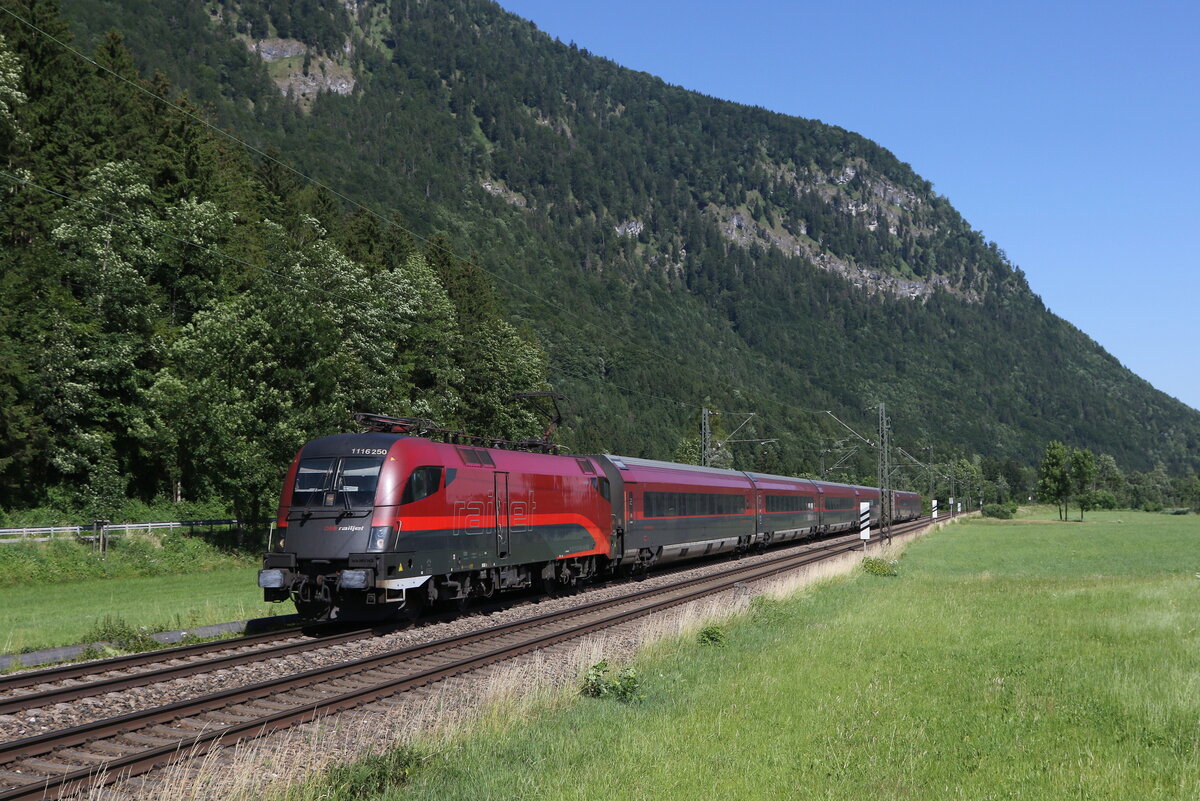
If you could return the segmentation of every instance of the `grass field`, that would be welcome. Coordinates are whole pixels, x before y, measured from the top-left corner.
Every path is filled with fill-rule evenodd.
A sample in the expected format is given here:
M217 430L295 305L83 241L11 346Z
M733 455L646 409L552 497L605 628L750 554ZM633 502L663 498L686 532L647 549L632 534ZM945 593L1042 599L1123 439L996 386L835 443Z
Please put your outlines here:
M897 577L858 576L830 582L788 600L757 603L749 616L724 627L724 646L671 643L637 659L644 700L628 703L582 698L518 723L490 724L459 740L346 772L301 794L305 798L570 799L808 798L821 799L1195 799L1200 793L1200 519L1124 512L1091 514L1085 523L1058 523L1050 509L1011 520L961 523L915 544L905 554Z
M81 580L69 583L33 584L0 588L0 653L13 653L82 642L105 618L120 619L132 626L145 626L150 631L169 630L291 612L291 607L264 603L256 581L256 568L240 567L219 569L200 573Z

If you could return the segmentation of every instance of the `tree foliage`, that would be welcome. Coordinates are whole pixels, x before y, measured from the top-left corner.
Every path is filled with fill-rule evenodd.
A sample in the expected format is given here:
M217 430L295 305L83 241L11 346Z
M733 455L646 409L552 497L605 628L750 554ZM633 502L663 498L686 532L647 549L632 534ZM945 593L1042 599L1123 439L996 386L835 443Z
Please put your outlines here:
M256 163L127 83L54 55L37 34L15 26L0 40L0 126L4 127L8 198L1 208L5 233L0 388L4 403L0 503L6 507L54 504L87 516L110 517L130 498L221 499L244 519L266 515L290 457L307 438L350 429L354 410L432 417L494 435L529 436L540 427L532 412L513 403L514 392L545 388L545 358L530 334L513 328L486 275L474 274L471 295L490 302L459 307L443 277L463 268L444 256L436 266L391 224L346 213L329 195L282 180L270 161ZM134 82L138 75L120 37L107 36L99 45L95 59ZM53 27L52 3L34 3L33 12ZM170 91L162 78L149 87L157 96ZM30 67L34 64L56 71L52 82Z
M1038 470L1038 496L1042 501L1055 503L1059 510L1059 519L1065 519L1066 507L1072 492L1072 481L1070 469L1071 454L1069 447L1058 441L1051 441L1047 445Z

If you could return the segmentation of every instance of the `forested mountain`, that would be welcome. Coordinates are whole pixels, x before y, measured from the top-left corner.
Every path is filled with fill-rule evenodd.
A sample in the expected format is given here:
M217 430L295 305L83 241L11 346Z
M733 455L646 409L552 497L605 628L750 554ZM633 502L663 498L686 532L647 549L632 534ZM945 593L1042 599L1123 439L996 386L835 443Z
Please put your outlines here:
M538 421L506 398L514 391L552 386L574 401L561 439L575 449L671 457L696 430L699 406L724 409L726 431L756 412L739 433L733 456L739 467L810 472L841 429L822 409L869 431L873 405L887 402L898 442L934 446L937 457L977 454L1030 464L1050 438L1109 453L1127 468L1194 471L1200 463L1200 415L1131 374L1083 333L1048 312L997 246L987 242L925 181L885 148L846 130L699 95L556 41L486 0L224 0L61 0L4 0L0 121L3 127L5 253L0 374L2 505L43 503L51 490L81 500L125 487L142 495L236 493L262 499L295 443L347 425L354 409L427 414L490 435L533 433ZM183 91L188 107L252 146L251 150L159 102ZM74 56L45 33L93 55L126 82ZM864 477L874 474L865 451L854 464Z

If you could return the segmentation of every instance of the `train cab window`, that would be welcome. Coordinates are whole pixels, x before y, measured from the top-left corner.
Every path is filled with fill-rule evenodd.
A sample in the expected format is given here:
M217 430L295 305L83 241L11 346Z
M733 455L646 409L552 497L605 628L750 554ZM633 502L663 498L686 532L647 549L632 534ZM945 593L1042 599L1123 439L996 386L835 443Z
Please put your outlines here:
M349 457L343 458L337 488L344 496L346 505L353 507L373 506L378 480L383 460L379 458L367 457Z
M298 467L292 500L293 506L361 507L374 505L376 489L383 459L374 457L329 457L302 459Z
M299 506L307 506L313 503L329 486L336 462L336 458L312 458L301 460L296 475L296 479L293 489L292 504Z
M442 466L423 466L414 469L406 484L402 495L401 504L408 504L423 499L436 492L441 488Z

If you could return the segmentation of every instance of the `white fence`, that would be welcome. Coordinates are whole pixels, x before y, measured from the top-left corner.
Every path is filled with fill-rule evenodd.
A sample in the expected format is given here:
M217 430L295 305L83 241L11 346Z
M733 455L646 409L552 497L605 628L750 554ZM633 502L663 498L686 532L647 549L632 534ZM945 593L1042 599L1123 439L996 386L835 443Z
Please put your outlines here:
M157 530L184 528L227 526L236 526L240 523L236 518L226 520L214 520L124 524L99 526L29 527L0 529L0 544L15 542L46 542L65 536L91 540L97 538L102 540L117 536L148 533Z

